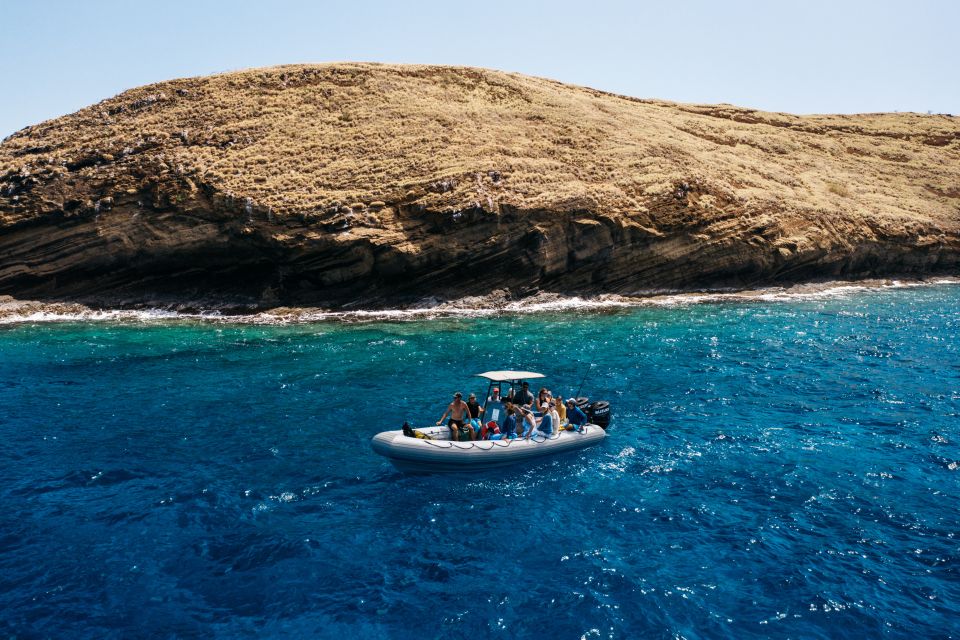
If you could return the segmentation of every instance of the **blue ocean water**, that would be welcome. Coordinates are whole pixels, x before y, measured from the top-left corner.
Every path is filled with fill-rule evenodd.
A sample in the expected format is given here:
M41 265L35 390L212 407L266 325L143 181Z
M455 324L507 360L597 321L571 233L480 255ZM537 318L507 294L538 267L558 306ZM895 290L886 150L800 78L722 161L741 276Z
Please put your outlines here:
M419 321L256 326L191 322L14 324L0 330L0 636L71 638L197 637L202 638L950 638L960 634L960 286L872 290L821 299ZM409 420L422 424L439 419L451 391L483 390L473 374L495 368L524 368L548 374L548 387L567 396L587 373L584 393L612 401L614 419L604 444L583 452L477 477L403 476L368 448L371 435Z

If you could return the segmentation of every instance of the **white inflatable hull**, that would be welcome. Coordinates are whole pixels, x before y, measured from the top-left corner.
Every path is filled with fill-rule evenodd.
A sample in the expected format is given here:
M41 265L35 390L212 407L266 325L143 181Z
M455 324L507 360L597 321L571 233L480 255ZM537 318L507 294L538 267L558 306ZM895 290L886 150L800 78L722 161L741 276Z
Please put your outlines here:
M563 431L549 438L538 436L528 439L463 442L449 441L450 430L445 426L418 430L424 433L442 439L427 440L404 436L401 430L381 432L372 438L372 447L375 452L388 458L398 470L409 472L471 472L500 467L551 455L582 449L600 443L606 436L606 432L597 425L586 425L581 432Z

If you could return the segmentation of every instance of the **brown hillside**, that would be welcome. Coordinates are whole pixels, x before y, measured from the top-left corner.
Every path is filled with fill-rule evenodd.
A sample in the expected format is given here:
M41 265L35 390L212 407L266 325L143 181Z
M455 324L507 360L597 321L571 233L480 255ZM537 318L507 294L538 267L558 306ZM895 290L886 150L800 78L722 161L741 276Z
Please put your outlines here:
M802 117L737 108L639 100L516 74L457 67L332 64L270 68L166 82L135 89L70 115L22 130L0 144L0 294L139 303L164 299L247 300L263 304L313 302L374 304L430 294L482 293L503 285L522 293L540 288L569 292L630 292L667 288L737 286L807 278L957 271L960 253L960 122L954 117L907 114Z

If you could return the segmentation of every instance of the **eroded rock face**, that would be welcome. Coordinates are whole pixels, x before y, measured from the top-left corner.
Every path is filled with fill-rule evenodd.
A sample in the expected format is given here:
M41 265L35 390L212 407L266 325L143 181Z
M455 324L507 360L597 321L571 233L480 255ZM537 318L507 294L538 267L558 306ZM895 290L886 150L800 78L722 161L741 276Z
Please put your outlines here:
M508 288L515 296L538 291L587 294L756 285L806 280L960 271L960 126L953 117L914 115L796 117L741 109L640 101L523 76L463 68L367 65L276 68L178 81L136 89L69 116L20 131L0 145L0 294L111 305L168 304L190 300L203 304L375 306L411 302L426 296L459 297Z

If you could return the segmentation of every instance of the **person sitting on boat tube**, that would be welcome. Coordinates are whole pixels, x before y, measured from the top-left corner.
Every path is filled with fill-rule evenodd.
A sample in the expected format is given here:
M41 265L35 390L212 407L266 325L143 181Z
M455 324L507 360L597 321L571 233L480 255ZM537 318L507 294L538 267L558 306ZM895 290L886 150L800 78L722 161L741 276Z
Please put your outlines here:
M518 410L522 418L520 433L519 432L520 437L528 439L532 436L537 427L536 419L532 411L519 405Z
M580 430L583 425L587 423L587 415L577 406L574 398L569 398L567 401L567 414L569 421L568 430Z
M556 414L552 400L546 404L546 409L536 429L536 434L545 437L549 437L553 435L554 429L554 422Z
M552 426L555 433L559 430L562 423L558 410L557 406L558 404L556 400L551 399L549 403L549 413L551 417Z
M477 433L480 430L481 426L480 416L484 413L484 406L479 405L476 398L476 394L472 393L471 392L466 403L468 409L470 424Z
M516 432L517 426L517 410L513 404L508 402L505 406L506 406L507 415L501 428L502 439L514 439L518 436Z
M517 423L515 414L517 411L510 401L504 404L506 416L500 429L500 433L496 433L490 436L489 440L517 439L516 429Z
M471 441L476 439L476 433L474 429L471 425L465 423L465 418L468 414L467 404L462 401L462 393L458 391L454 394L454 398L441 418L436 422L437 426L441 425L449 413L450 417L447 426L451 429L453 441L459 441L460 437L460 430L465 430L469 433Z
M558 414L559 421L557 424L558 426L567 424L566 403L561 395L557 395L555 399L556 406L556 410Z

